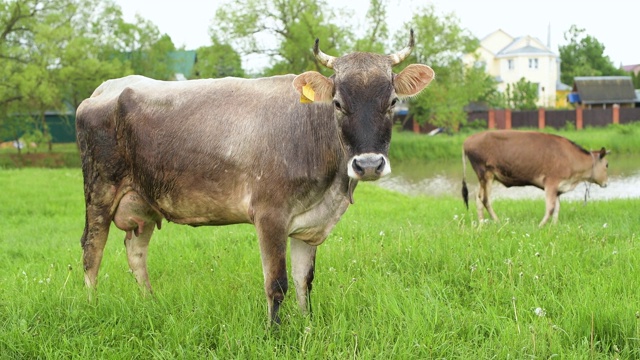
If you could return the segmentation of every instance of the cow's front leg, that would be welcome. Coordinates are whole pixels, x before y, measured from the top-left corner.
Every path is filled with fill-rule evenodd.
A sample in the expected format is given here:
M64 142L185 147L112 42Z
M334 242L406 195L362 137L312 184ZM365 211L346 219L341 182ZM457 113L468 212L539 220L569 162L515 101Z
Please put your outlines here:
M300 309L304 314L311 314L312 308L310 295L312 288L312 282L314 278L315 259L317 246L310 245L301 240L291 238L290 248L291 254L292 277L295 285L297 301Z
M264 279L265 294L267 299L268 311L269 317L272 323L280 324L280 318L278 314L279 308L285 297L288 287L286 267L286 256L287 234L285 230L285 222L280 219L272 213L255 219L255 223L258 235L260 247Z

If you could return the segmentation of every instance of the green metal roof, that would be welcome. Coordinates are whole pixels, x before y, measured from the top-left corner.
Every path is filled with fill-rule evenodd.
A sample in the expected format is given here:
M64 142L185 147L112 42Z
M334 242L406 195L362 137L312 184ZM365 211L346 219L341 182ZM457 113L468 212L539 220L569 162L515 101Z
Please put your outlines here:
M196 50L176 50L178 51L173 51L168 54L171 61L172 69L173 73L178 74L182 74L188 79L192 78L194 74L193 73L194 66L196 62Z

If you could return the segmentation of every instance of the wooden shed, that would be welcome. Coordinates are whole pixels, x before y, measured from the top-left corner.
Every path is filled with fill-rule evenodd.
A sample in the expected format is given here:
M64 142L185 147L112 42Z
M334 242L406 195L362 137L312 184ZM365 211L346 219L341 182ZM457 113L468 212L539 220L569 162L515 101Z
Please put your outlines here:
M569 102L576 106L582 106L585 108L611 108L615 103L621 107L635 107L637 100L635 91L632 80L630 76L594 76L590 77L575 77L572 91L568 96Z

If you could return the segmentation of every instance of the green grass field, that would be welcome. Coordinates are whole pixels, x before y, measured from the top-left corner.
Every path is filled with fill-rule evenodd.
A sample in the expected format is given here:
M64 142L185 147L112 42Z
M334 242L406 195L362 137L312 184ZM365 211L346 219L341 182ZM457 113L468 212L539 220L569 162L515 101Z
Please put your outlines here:
M250 225L194 228L166 223L151 241L149 266L155 297L143 297L129 272L123 243L124 233L113 227L103 260L96 299L90 303L84 285L79 241L84 225L82 177L79 169L0 170L0 359L70 358L157 359L193 358L248 359L304 358L315 359L550 359L640 359L640 211L639 200L563 202L559 225L537 229L544 206L541 200L497 200L494 205L504 222L477 225L474 211L467 211L459 198L408 197L383 190L371 184L359 184L354 203L324 244L319 248L313 294L314 315L311 319L300 315L291 289L282 309L283 323L278 329L268 329L259 252L255 232Z

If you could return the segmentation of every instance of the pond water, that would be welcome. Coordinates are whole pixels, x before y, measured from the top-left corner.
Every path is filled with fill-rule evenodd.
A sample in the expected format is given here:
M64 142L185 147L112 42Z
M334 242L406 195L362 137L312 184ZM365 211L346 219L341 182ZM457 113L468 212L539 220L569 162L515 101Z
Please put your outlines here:
M457 161L443 162L392 162L392 174L376 182L378 186L409 195L450 196L456 196L461 198L462 164L461 159ZM588 191L588 200L599 200L629 198L640 198L640 156L634 155L609 155L609 184L607 188L602 188L595 184L580 183L573 191L561 195L561 200L584 200ZM531 186L506 188L495 180L492 189L491 199L507 198L512 199L544 199L544 191ZM478 186L477 178L468 161L466 179L470 195L470 202L474 199Z

